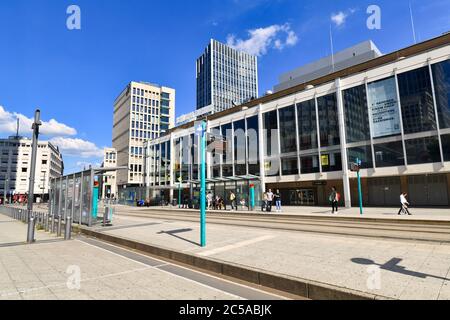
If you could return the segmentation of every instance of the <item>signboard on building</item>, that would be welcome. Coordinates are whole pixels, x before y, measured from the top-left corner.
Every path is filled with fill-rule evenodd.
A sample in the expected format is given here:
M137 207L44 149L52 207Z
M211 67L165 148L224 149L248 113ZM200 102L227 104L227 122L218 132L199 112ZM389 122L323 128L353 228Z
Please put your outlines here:
M193 121L197 120L199 117L210 114L214 112L214 107L213 105L209 105L209 106L202 108L188 114L183 115L177 118L176 121L177 125L179 125Z
M401 133L400 125L399 104L395 78L393 77L368 84L368 101L369 109L372 119L373 137L376 138L399 134Z

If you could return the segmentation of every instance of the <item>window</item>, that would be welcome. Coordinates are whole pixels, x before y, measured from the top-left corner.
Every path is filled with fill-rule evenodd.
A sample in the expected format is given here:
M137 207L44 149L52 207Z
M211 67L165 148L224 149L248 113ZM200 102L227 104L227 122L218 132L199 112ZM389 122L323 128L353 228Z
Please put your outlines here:
M398 75L398 79L400 94L400 98L402 109L403 124L405 134L436 130L437 129L435 116L433 94L432 96L431 82L428 67L424 67L414 70Z
M406 149L408 164L415 164L432 163L441 162L441 158L440 154L439 143L437 136L435 137L427 137L418 139L406 140Z
M297 104L298 124L299 128L300 150L318 149L317 138L317 125L316 118L315 99L307 101Z
M442 135L441 138L442 142L442 146L443 150L444 161L450 161L450 135Z
M365 169L369 168L373 168L372 151L371 147L369 146L360 146L362 147L349 148L348 150L348 154L349 168L350 170L351 163L356 163L357 159L361 160L361 168Z
M325 172L341 171L342 169L342 160L341 153L339 152L335 152L333 153L322 153L321 155L322 167L322 171Z
M329 95L317 98L319 117L319 121L320 135L321 147L335 146L340 144L340 140L338 119L337 106L336 94L333 93Z
M275 110L264 114L264 125L265 135L264 152L266 156L277 155L279 151L278 148L278 136L277 111Z
M447 60L437 64L432 65L433 76L435 89L436 100L439 119L439 123L441 128L450 128L450 60Z
M319 162L319 158L318 155L313 155L309 156L305 156L301 157L300 161L301 163L301 173L304 174L316 173L320 172Z
M22 173L26 173L27 172L27 168L22 168Z
M222 136L226 137L227 144L227 148L224 153L223 155L222 176L227 177L229 177L233 175L233 168L232 164L233 158L232 143L233 135L231 123L221 126L222 134Z
M288 153L297 151L297 132L295 118L295 106L289 106L291 107L284 108L279 110L280 133L281 153Z
M42 160L42 165L47 165L48 161L49 160Z
M248 166L249 174L259 176L260 174L259 150L259 129L258 116L253 116L255 117L247 118L247 140L248 148L247 152Z
M405 165L403 150L402 141L397 141L399 142L395 142L383 144L378 144L374 146L375 151L376 165L378 167L403 166Z
M370 130L368 112L367 98L365 84L360 86L354 87L343 91L344 109L347 140L348 143L364 141L370 140Z
M288 157L290 158L285 158L281 160L282 164L282 175L294 175L298 174L298 158L296 157Z
M241 120L234 123L234 149L235 171L235 175L239 176L240 175L246 175L247 172L246 167L246 157L247 159L246 150L245 124L245 120Z

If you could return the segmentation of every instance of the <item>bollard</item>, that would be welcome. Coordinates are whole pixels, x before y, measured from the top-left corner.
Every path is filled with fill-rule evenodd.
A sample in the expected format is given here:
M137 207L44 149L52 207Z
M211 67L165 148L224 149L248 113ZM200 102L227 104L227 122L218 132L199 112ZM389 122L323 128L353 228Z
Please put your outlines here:
M68 216L67 218L66 216L65 233L65 240L69 240L71 239L72 223L72 218Z
M103 217L103 225L104 227L107 226L108 221L109 209L108 207L105 207L105 211Z
M61 215L58 215L57 233L57 237L61 237L62 233L62 224L61 217L62 219Z
M51 219L51 232L52 234L55 233L55 225L56 223L55 214L52 214Z
M34 213L33 212L29 212L27 215L29 220L27 236L27 242L30 244L35 242L35 235L36 217Z
M45 232L49 232L49 225L50 221L49 214L46 214L45 219Z

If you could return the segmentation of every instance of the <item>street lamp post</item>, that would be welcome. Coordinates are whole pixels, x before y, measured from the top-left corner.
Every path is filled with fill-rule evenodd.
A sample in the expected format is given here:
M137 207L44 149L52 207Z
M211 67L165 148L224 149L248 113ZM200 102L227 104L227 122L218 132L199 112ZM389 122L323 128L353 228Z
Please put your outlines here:
M6 205L7 194L7 190L9 187L9 178L5 178L4 191L4 197L3 204Z
M32 126L33 133L32 148L32 152L30 174L29 182L28 203L28 223L27 242L32 244L35 240L34 238L35 224L33 212L34 192L35 174L37 154L38 141L39 133L39 127L43 124L40 120L40 110L38 109L35 113L35 117L34 122Z

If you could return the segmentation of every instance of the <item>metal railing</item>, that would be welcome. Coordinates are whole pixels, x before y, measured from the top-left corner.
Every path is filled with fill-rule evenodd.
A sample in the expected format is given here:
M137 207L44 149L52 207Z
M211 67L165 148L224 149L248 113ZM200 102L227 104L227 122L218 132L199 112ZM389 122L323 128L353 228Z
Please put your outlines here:
M24 223L28 223L30 218L33 225L32 227L34 228L38 227L40 230L44 230L52 234L55 234L59 237L61 237L63 232L63 225L64 223L64 240L71 240L72 226L72 221L71 217L66 217L66 221L63 223L63 217L52 212L41 212L37 211L29 212L26 208L6 206L0 206L0 213L13 219Z

